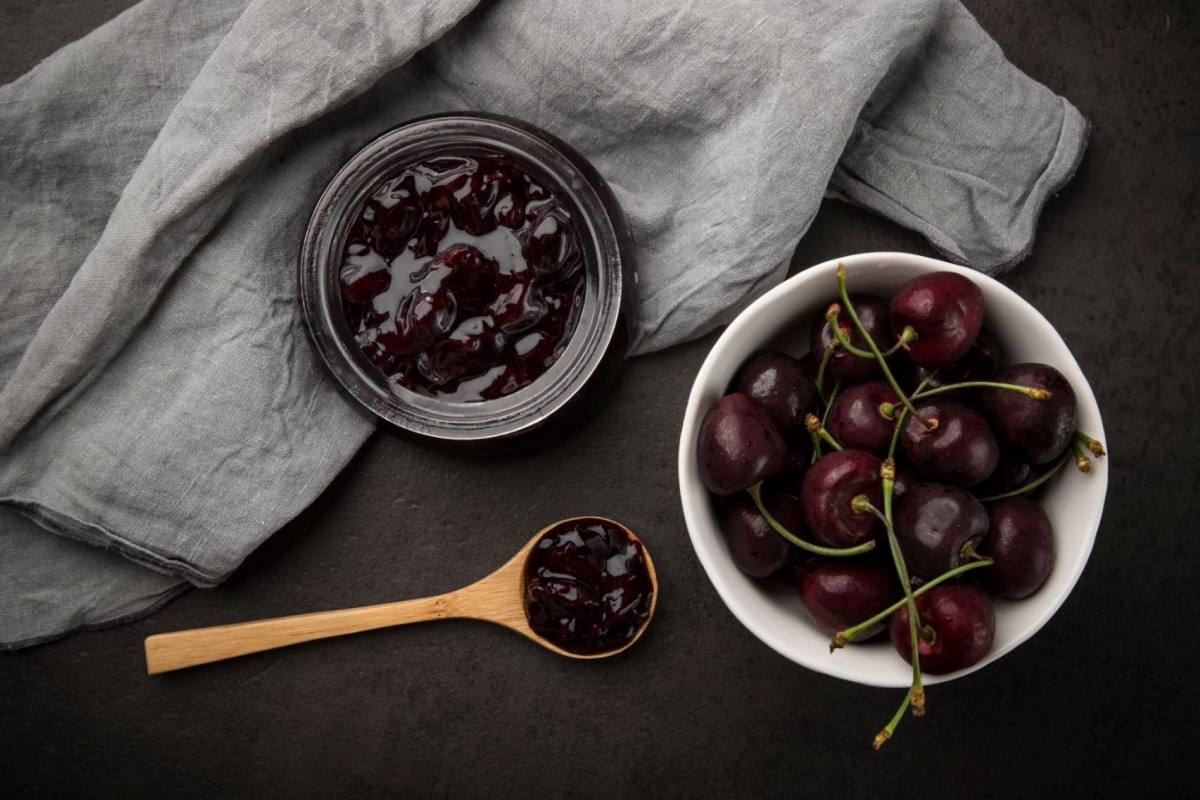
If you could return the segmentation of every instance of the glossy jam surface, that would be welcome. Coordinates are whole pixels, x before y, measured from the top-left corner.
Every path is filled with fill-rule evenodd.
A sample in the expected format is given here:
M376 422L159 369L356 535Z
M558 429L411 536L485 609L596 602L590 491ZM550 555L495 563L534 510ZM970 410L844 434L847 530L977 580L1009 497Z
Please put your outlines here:
M477 401L505 396L533 382L557 360L566 347L584 301L585 271L574 206L504 153L443 154L399 169L378 184L348 226L339 275L345 319L362 353L396 385L424 395L459 401Z
M654 588L642 544L620 528L602 519L582 518L563 522L544 534L530 552L525 565L525 600L527 617L533 630L548 641L570 652L587 655L617 649L631 641L651 615Z

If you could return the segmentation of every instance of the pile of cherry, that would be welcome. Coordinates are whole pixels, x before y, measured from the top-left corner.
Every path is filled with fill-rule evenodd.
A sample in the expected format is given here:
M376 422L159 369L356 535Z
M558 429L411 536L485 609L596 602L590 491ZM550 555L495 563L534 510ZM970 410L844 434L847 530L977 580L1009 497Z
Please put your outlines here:
M1083 448L1104 456L1102 444L1076 429L1076 397L1066 378L1050 364L1024 363L1001 367L999 342L984 326L984 295L971 279L949 271L925 273L908 281L888 300L869 294L848 294L844 267L838 266L839 300L810 325L810 353L798 359L781 352L762 353L742 365L729 392L706 413L698 437L699 472L706 487L719 498L722 529L737 567L757 579L778 574L796 587L813 622L832 636L831 650L887 632L896 651L913 666L913 683L894 718L875 738L876 749L889 738L907 707L918 717L925 711L921 674L944 674L971 667L989 653L996 630L992 596L1018 600L1034 594L1049 577L1056 553L1051 521L1032 496L1069 460L1086 472L1091 466Z

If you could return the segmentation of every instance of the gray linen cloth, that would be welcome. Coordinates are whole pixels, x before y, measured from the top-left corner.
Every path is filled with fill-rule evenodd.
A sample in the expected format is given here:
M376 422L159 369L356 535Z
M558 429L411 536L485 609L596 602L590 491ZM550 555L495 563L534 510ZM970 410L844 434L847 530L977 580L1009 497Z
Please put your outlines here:
M509 114L547 129L576 145L611 183L633 224L642 275L635 351L647 352L711 331L777 281L826 193L863 205L921 232L948 257L986 271L1000 271L1027 253L1041 206L1071 175L1086 143L1088 124L1074 107L1012 66L962 5L947 0L600 2L417 0L342 4L287 0L146 0L0 91L0 648L14 648L145 614L190 585L213 586L227 577L255 547L315 499L374 429L319 370L298 320L293 263L311 203L342 161L381 131L417 116L451 109Z

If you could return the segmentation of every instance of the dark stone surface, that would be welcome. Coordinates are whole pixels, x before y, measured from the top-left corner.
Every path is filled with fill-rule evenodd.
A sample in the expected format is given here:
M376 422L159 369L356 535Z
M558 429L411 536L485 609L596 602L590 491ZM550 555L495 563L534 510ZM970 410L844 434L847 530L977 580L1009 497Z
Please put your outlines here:
M714 337L629 362L604 410L569 440L536 454L478 461L430 451L412 459L408 443L378 433L325 495L217 590L190 592L147 620L0 657L0 796L705 796L1196 796L1200 783L1189 763L1200 706L1192 684L1198 565L1194 520L1199 500L1196 364L1200 364L1200 214L1198 210L1200 19L1191 0L1140 3L1051 0L1034 4L969 0L968 4L1017 65L1073 101L1095 125L1090 149L1075 180L1046 209L1032 256L1005 280L1056 324L1092 381L1104 413L1115 466L1100 536L1080 585L1039 635L979 675L931 689L926 719L905 721L885 750L873 755L868 743L901 698L900 692L860 687L808 672L759 644L724 608L691 550L677 501L676 442L689 385ZM582 512L611 515L645 535L663 580L659 614L642 642L619 659L588 664L559 658L497 627L465 621L416 626L318 643L155 678L144 675L142 639L159 632L449 591L486 573L546 522ZM6 2L0 3L0 81L10 80L124 7L124 2ZM851 252L892 249L932 254L924 240L855 208L827 202L795 255L797 267Z

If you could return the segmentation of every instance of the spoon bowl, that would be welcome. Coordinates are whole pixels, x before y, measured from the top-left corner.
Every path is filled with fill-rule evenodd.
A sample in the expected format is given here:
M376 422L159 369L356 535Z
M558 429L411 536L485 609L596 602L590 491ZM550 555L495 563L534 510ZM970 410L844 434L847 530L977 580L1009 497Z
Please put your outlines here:
M440 595L361 607L318 612L152 635L144 641L148 674L157 674L315 640L418 622L457 618L476 619L502 625L558 654L577 659L595 659L616 655L634 644L645 631L657 603L658 581L650 554L643 543L641 549L652 588L648 613L632 637L621 645L594 653L574 653L548 641L532 629L526 613L525 568L532 550L543 537L564 524L595 521L615 527L634 541L640 542L633 532L619 523L601 517L587 516L560 520L542 529L519 549L509 561L489 575L465 587Z

